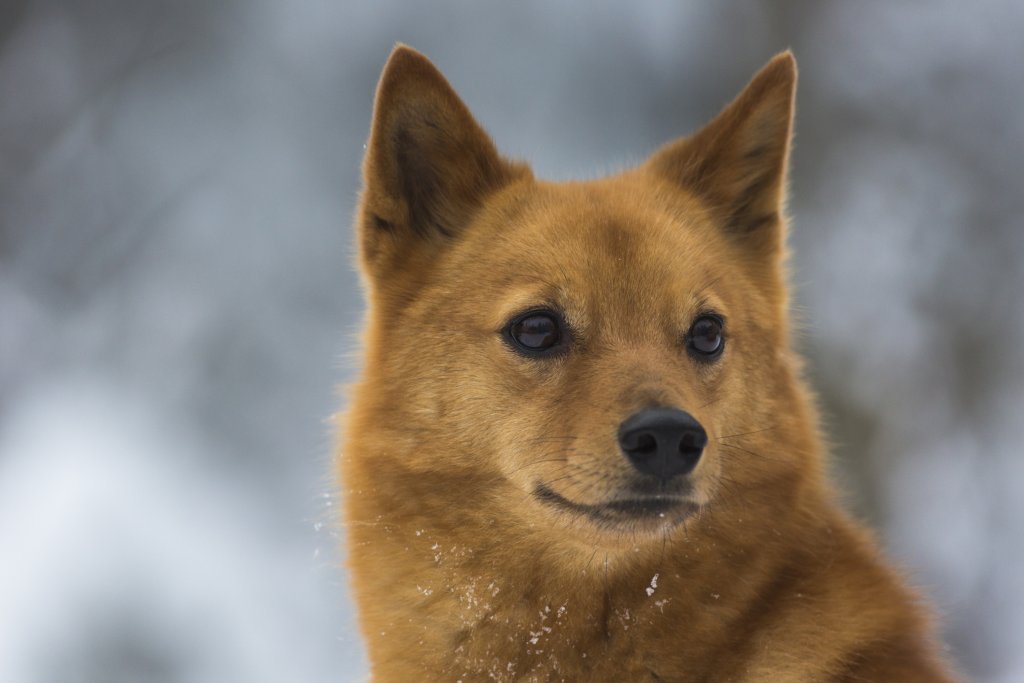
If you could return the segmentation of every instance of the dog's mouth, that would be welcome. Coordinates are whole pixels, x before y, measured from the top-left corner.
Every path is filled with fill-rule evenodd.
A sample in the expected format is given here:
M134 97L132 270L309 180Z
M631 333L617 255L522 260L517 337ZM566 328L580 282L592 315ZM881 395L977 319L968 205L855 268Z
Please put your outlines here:
M534 497L543 504L582 516L602 524L648 522L663 523L672 525L680 523L698 510L698 505L687 497L680 495L643 495L630 498L619 498L595 504L584 504L569 500L542 483L538 483L533 490Z

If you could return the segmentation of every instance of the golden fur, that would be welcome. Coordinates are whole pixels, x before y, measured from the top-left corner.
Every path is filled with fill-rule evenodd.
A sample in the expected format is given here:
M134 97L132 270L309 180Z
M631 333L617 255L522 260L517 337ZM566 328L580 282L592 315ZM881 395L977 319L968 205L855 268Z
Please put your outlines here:
M840 510L824 477L818 419L790 341L786 284L784 198L796 76L791 54L775 56L733 103L697 134L666 146L638 168L592 182L552 183L535 179L527 166L504 159L441 74L419 53L399 45L382 73L367 151L357 235L368 300L363 374L353 388L339 456L353 586L375 681L953 681L935 651L916 597L884 563L869 535ZM708 446L692 475L691 505L656 516L587 515L611 500L631 469L615 440L618 424L642 407L677 406L691 413L709 432ZM541 304L561 311L573 336L566 354L529 359L511 349L502 332L513 315ZM696 363L680 342L695 315L710 308L726 317L726 350L716 363ZM553 506L537 493L543 484L571 505Z

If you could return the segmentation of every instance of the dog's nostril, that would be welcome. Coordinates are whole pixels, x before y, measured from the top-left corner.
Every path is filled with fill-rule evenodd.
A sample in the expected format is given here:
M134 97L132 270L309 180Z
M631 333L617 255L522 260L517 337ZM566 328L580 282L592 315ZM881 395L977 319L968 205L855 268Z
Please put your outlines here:
M641 456L647 454L652 454L658 449L658 441L656 435L647 431L634 430L620 435L620 444L623 450L635 455Z
M642 433L636 436L636 445L630 449L632 453L639 455L651 455L657 450L657 441L654 436L649 433Z
M697 451L701 451L706 446L707 438L703 433L693 432L685 432L681 438L679 446L679 451L684 454L689 454Z

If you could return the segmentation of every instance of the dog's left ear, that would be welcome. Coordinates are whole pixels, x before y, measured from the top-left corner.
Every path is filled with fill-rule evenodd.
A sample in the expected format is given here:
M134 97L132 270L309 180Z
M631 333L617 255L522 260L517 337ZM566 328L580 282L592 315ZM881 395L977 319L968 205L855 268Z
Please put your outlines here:
M774 253L781 250L783 235L783 215L797 73L795 59L787 50L773 58L751 81L741 94L713 120L694 135L670 144L655 153L648 163L655 171L680 183L703 199L718 221L730 235Z

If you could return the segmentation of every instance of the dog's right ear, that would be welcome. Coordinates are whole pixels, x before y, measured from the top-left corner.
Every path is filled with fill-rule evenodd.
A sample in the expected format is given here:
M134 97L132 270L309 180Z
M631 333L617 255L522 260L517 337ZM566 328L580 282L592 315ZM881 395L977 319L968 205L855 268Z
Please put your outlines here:
M402 256L435 248L459 235L486 196L515 179L530 173L526 167L503 160L491 141L438 69L423 54L403 45L396 46L383 71L377 90L373 119L363 167L364 182L357 233L363 265L371 274L381 275Z

